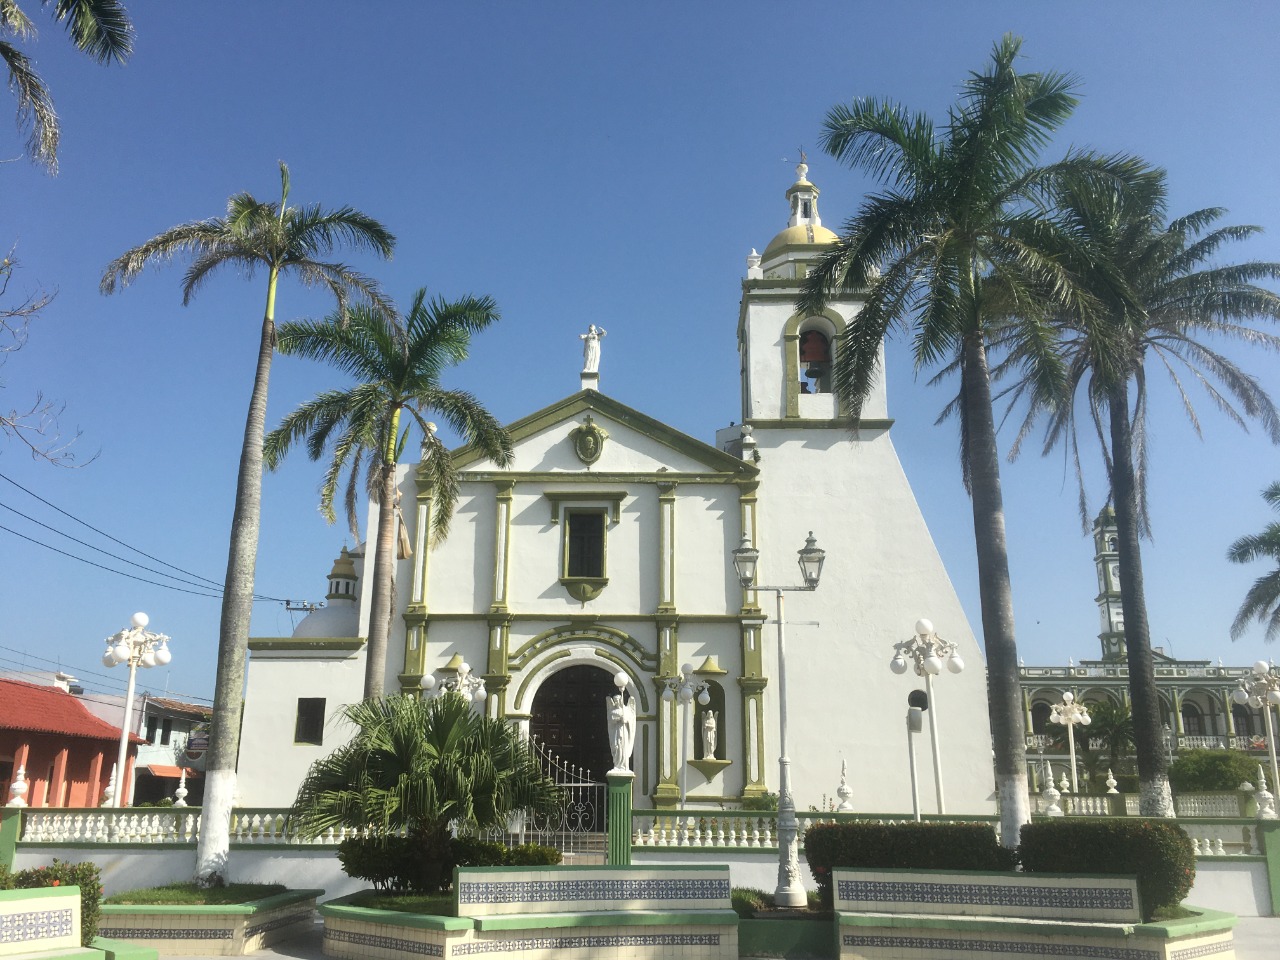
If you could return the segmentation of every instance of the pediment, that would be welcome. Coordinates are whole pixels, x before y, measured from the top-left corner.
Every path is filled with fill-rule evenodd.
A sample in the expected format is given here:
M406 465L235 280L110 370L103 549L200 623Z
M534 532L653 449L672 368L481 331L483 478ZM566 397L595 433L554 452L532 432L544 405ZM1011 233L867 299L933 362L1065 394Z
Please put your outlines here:
M453 452L457 467L464 472L527 474L647 475L664 472L684 477L696 476L719 480L752 479L759 475L756 467L593 390L584 390L507 425L513 441L514 465L508 470L500 470L469 444Z

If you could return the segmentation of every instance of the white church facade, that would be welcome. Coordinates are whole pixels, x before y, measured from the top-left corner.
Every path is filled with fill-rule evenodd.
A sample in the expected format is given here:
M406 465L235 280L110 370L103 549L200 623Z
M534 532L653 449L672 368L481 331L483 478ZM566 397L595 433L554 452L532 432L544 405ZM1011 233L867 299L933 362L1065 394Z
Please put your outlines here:
M799 586L797 554L811 532L827 556L818 589L788 594L786 630L788 747L797 809L807 809L833 793L846 760L854 810L900 813L911 809L906 732L907 694L924 681L889 671L894 643L910 636L917 618L928 617L964 658L966 669L937 682L947 813L993 813L994 803L984 661L893 448L883 377L854 436L829 391L830 352L859 303L836 301L822 315L797 314L794 305L805 271L835 238L818 217L818 192L802 164L788 192L789 225L748 262L736 327L741 373L741 424L718 430L712 443L688 436L606 395L599 380L610 359L603 329L585 333L581 390L508 425L514 444L514 466L500 469L465 447L453 453L463 478L449 538L433 550L426 545L434 494L413 464L401 465L398 480L412 556L399 561L386 690L417 691L454 677L463 662L485 682L484 711L515 721L565 760L600 779L610 765L605 704L621 671L637 704L634 805L664 807L678 804L683 778L691 805L728 806L778 790L780 671L773 592L741 588L732 565L733 552L745 539L760 552L757 584ZM328 606L305 617L292 637L252 639L239 778L240 804L287 806L309 764L349 737L336 716L361 695L370 588L359 558L344 553L331 573ZM682 743L682 704L663 700L664 679L678 674L689 663L710 702L692 705L687 742ZM933 813L935 790L926 739L920 745L923 810ZM717 717L714 739L701 736L706 710ZM726 310L727 350L733 315Z

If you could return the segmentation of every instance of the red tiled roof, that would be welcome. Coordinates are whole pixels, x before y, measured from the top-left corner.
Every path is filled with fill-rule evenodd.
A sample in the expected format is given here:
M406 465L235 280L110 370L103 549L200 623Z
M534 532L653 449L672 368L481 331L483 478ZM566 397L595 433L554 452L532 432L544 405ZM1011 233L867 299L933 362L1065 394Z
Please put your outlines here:
M152 775L159 778L180 779L184 769L189 779L203 776L202 772L189 767L184 768L174 765L167 765L152 763L141 768Z
M56 734L98 740L119 741L121 729L91 714L77 698L55 686L42 685L0 678L0 729ZM135 743L146 742L132 734L130 740Z

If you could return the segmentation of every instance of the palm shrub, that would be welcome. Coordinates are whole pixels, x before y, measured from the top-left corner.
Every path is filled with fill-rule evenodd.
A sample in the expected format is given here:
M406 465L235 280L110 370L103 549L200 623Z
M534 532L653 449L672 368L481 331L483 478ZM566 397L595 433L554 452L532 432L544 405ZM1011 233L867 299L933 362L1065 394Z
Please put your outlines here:
M543 770L528 741L507 721L476 714L469 701L453 692L431 699L402 695L366 700L345 708L344 717L359 729L352 740L312 766L299 789L290 817L301 838L315 838L330 830L354 830L400 862L413 864L398 877L387 874L387 885L427 893L444 889L449 883L452 828L471 833L505 825L511 813L548 814L558 811L562 793Z

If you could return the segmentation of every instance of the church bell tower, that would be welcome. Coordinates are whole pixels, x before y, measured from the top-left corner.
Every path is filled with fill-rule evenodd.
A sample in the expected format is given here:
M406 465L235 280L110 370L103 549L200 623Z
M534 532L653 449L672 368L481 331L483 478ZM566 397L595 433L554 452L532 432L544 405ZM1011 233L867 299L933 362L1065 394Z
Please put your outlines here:
M1104 508L1095 521L1093 531L1095 546L1095 562L1098 578L1099 592L1095 600L1098 606L1101 626L1099 637L1102 647L1102 657L1104 661L1124 660L1126 656L1124 632L1124 618L1121 603L1121 589L1119 579L1118 535L1113 508L1109 505Z

